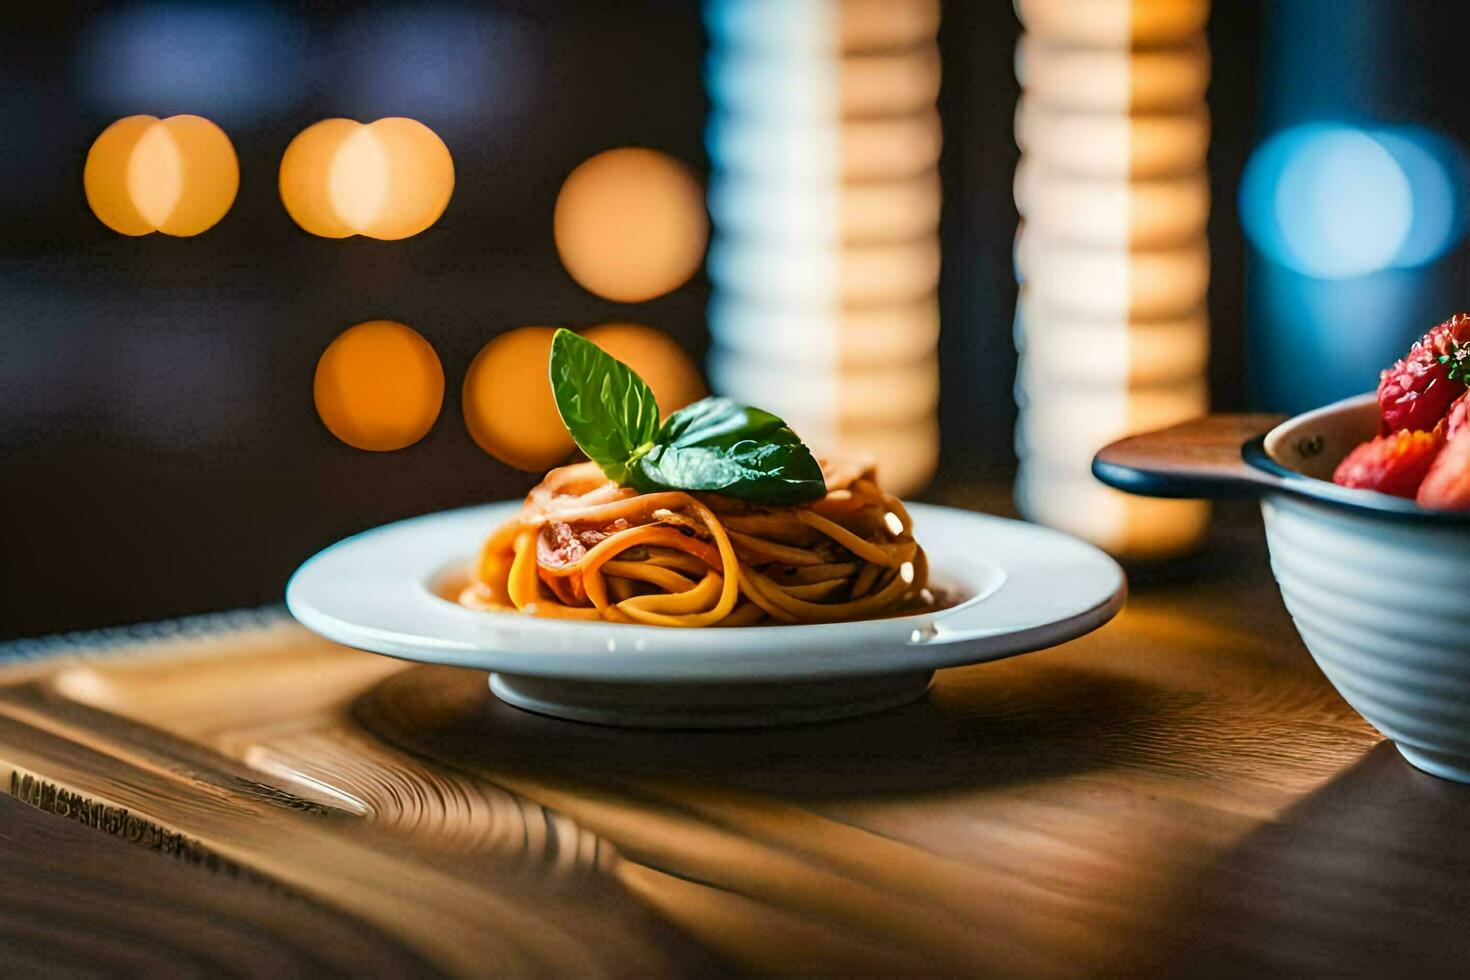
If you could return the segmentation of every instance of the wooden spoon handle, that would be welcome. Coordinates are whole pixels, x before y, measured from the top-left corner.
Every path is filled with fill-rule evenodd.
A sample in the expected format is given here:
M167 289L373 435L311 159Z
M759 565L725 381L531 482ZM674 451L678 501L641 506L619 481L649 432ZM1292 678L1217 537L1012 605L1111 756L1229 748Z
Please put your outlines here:
M1100 481L1129 493L1155 497L1210 498L1237 498L1257 496L1261 489L1279 486L1281 478L1248 464L1242 456L1242 446L1264 434L1284 420L1284 416L1265 414L1213 414L1153 432L1139 434L1113 443L1097 453L1091 469Z

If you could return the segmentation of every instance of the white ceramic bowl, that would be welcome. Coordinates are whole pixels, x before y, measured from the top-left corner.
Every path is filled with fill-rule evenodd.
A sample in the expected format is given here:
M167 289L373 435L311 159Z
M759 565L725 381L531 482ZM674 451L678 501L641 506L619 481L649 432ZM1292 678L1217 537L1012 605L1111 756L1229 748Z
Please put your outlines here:
M1209 444L1231 429L1220 416L1213 420L1214 429L1181 427L1117 444L1100 454L1094 468L1099 478L1121 489L1158 496L1259 494L1272 566L1285 602L1310 653L1345 700L1394 743L1405 758L1420 769L1451 780L1470 783L1470 514L1424 510L1406 500L1368 491L1341 488L1329 482L1337 463L1356 445L1378 433L1377 398L1367 394L1293 418L1250 440L1236 438L1234 466L1223 446ZM1192 442L1197 461L1180 463L1179 447Z
M299 569L287 587L288 608L305 626L339 643L402 658L489 670L494 694L517 707L563 718L609 724L673 727L729 727L817 720L860 714L913 700L925 692L935 669L1000 659L1070 640L1102 625L1122 607L1126 579L1113 561L1092 546L1048 528L947 508L911 504L915 535L927 550L934 582L963 599L953 606L907 616L830 624L691 629L542 619L518 613L471 611L446 598L486 534L520 509L517 501L434 514L393 524L347 539L312 558Z

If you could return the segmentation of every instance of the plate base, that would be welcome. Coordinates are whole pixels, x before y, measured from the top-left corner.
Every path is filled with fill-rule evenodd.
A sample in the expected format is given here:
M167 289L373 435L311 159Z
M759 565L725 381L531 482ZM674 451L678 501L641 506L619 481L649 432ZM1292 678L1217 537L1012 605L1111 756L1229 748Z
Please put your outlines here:
M564 719L612 726L670 728L730 728L768 726L831 720L871 713L913 701L925 694L934 675L928 671L835 680L683 685L667 684L627 684L566 680L497 673L490 673L490 690L503 701L522 710Z

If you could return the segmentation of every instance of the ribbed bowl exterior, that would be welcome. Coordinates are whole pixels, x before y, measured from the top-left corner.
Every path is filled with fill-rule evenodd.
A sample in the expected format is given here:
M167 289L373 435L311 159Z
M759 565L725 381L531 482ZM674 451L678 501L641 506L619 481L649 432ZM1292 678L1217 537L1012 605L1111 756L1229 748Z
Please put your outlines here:
M1394 742L1410 763L1437 776L1470 783L1470 526L1416 524L1279 494L1263 499L1262 508L1273 569L1286 604L1309 651L1336 689L1364 718Z

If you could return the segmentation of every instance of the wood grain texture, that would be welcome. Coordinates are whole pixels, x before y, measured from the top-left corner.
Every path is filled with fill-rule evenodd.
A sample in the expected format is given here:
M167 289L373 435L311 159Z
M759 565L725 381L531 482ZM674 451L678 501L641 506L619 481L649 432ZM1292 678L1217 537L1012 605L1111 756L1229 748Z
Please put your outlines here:
M10 975L62 976L91 974L101 967L147 976L257 974L283 976L434 973L427 960L331 908L239 876L153 855L79 821L62 819L7 795L0 798L0 958Z
M1470 792L1412 771L1329 688L1300 646L1271 583L1256 529L1247 524L1218 536L1206 559L1172 569L1169 583L1144 577L1120 619L1095 635L1048 652L941 674L926 700L865 719L768 731L679 733L606 729L531 716L492 699L480 672L408 665L332 646L285 622L37 661L0 672L0 818L0 964L53 971L440 974L937 973L1002 976L1361 973L1370 966L1470 968L1463 909L1470 905L1470 852L1461 841Z

